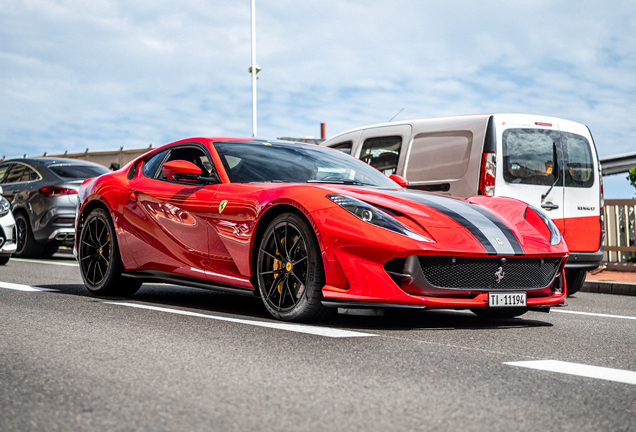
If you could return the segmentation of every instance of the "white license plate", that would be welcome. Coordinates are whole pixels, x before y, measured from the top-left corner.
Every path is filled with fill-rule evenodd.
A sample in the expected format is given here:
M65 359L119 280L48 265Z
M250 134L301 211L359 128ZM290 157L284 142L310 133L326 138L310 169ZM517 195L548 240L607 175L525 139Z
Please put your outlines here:
M489 293L489 307L513 307L526 306L526 293Z

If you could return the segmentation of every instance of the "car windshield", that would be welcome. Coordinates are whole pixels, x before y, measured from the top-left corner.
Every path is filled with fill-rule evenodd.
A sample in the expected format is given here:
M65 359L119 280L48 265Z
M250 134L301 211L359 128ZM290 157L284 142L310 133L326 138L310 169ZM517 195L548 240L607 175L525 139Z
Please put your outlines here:
M218 142L213 144L219 155L231 182L247 183L252 182L332 183L341 184L366 185L394 188L399 186L383 174L365 163L342 152L324 147L296 143L252 141L254 142Z
M50 165L48 168L57 175L64 179L84 179L99 176L110 171L106 168L98 165Z

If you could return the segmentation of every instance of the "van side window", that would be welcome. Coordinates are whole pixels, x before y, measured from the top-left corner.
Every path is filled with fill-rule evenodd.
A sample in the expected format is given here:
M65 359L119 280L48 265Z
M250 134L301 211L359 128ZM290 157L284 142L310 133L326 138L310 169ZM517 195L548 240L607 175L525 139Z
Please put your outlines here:
M576 187L591 187L594 182L594 177L593 162L590 145L585 137L571 133L563 132L561 133L566 162L565 171L565 186Z
M402 143L402 136L392 136L386 137L369 138L364 142L360 156L360 159L387 175L394 174L396 171Z
M339 143L329 147L342 151L347 154L351 154L352 150L353 142L351 141L344 141L346 142Z
M558 177L559 170L556 147L560 145L559 141L560 137L557 131L541 129L506 129L503 134L503 164L504 180L509 183L551 186Z

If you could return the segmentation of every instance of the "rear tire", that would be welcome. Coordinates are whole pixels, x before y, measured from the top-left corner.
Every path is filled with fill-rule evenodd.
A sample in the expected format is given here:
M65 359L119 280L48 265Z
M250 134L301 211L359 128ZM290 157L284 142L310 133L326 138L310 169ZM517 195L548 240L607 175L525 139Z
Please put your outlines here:
M41 256L45 246L35 240L30 224L28 216L23 212L19 212L15 217L17 236L17 248L13 255L13 256L21 258L37 258Z
M473 313L482 318L493 319L501 319L512 318L520 316L524 314L528 311L528 308L520 307L518 308L504 308L500 309L492 308L476 308L470 309Z
M574 294L579 291L582 287L586 279L587 271L583 270L575 271L566 272L566 282L567 296Z
M88 215L81 232L78 244L78 259L82 277L86 287L92 294L100 296L128 296L133 294L142 286L142 281L121 276L124 270L121 260L115 230L109 215L104 209L97 208Z
M293 213L283 213L272 221L265 232L257 252L257 275L259 292L265 306L271 315L278 319L286 321L305 322L319 319L329 314L330 310L322 305L322 288L325 283L324 269L320 249L314 231L303 218Z

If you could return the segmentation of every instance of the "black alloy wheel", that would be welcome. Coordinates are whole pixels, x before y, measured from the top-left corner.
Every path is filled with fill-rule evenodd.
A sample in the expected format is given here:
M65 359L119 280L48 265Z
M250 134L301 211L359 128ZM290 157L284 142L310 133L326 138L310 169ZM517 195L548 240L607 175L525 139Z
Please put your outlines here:
M321 318L330 311L321 304L324 281L324 273L319 246L315 235L305 220L293 213L284 213L273 220L267 229L259 248L257 266L259 291L266 308L276 318L288 321L308 321Z
M116 235L110 217L106 211L98 208L92 211L87 218L82 229L78 246L78 255L82 277L87 288L92 294L111 296L121 295L125 296L134 294L143 283L139 280L122 277L123 265L120 258Z
M25 258L36 258L40 257L44 249L44 245L37 242L34 237L33 233L31 229L28 216L22 211L15 215L16 233L16 250L13 255L14 257Z

